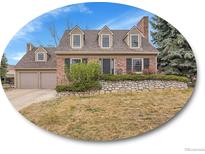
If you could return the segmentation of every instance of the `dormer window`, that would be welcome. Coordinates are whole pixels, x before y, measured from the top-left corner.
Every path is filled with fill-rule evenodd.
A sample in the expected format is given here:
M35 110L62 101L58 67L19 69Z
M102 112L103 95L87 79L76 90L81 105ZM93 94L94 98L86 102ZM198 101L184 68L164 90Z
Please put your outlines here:
M38 61L43 61L45 56L44 57L44 53L38 53Z
M35 61L40 62L46 62L48 57L47 55L47 51L45 49L41 47L39 47L35 52Z
M72 47L75 48L81 48L81 35L79 34L73 34L72 37Z
M45 53L40 52L38 53L37 54L37 61L45 61Z
M131 34L130 37L130 47L133 48L138 48L139 46L139 38L138 34Z
M100 47L104 49L108 49L112 48L113 44L113 32L106 26L104 26L98 33L98 43Z
M103 34L102 37L102 48L109 48L110 46L110 35L108 34Z

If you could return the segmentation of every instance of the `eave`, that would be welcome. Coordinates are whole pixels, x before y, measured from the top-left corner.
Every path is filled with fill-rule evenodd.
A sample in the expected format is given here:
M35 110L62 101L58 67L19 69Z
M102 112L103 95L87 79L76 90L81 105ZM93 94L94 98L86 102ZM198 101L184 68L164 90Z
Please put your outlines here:
M136 51L132 51L126 52L128 51L124 52L126 51L100 51L96 52L84 51L55 51L56 55L158 55L159 52L155 52L143 51L144 52L140 51L142 52Z
M36 68L31 68L19 67L20 68L15 68L15 70L56 70L58 68L38 68L40 67Z

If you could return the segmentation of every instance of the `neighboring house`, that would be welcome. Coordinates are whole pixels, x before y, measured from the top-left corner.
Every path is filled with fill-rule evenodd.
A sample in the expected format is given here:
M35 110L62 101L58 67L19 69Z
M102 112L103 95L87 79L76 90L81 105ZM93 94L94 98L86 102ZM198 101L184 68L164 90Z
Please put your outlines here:
M5 81L5 83L13 85L14 84L15 76L15 66L13 65L8 65L7 69L6 78L4 79Z
M157 72L157 59L158 51L149 43L148 24L148 17L143 17L137 25L133 27L129 30L111 30L106 26L99 30L82 30L77 26L70 30L66 30L60 41L59 45L55 48L35 47L31 44L27 44L27 52L21 60L17 63L16 68L16 84L17 88L54 88L58 84L62 84L66 82L65 72L64 69L65 65L70 66L71 64L83 62L87 63L88 61L93 60L100 62L101 66L102 73L111 74L123 74L133 72L137 73L150 72L154 73Z

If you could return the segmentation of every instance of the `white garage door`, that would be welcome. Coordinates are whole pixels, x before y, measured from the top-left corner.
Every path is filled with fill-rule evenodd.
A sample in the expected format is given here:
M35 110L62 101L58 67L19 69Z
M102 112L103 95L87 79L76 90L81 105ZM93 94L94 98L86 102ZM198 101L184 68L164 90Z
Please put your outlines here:
M20 88L27 89L32 89L30 88L34 89L37 89L38 87L38 73L36 72L20 72L19 75L20 80L19 81Z
M56 73L54 72L41 72L40 75L40 85L42 89L54 89L56 86Z

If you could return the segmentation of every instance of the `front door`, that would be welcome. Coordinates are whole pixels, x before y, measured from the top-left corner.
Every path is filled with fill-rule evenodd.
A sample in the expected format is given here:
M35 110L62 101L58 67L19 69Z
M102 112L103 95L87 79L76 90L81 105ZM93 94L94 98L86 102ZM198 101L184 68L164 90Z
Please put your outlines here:
M111 72L111 64L110 59L103 59L103 67L102 65L103 74L110 74Z

